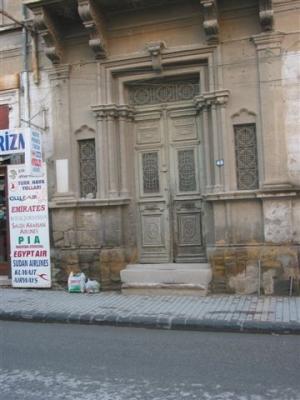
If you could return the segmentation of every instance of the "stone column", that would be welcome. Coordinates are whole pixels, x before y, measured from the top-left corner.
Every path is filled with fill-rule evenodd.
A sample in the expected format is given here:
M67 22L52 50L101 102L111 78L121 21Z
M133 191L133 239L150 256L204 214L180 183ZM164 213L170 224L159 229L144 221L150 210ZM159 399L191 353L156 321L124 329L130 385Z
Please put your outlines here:
M205 189L206 193L210 193L212 190L213 181L212 158L211 153L212 155L211 145L212 141L211 140L211 135L209 121L209 110L206 103L202 96L195 99L196 106L199 112L200 112L200 116L202 124L203 134L203 152L205 172Z
M99 170L97 174L97 185L98 189L97 196L99 198L104 199L108 197L108 171L107 162L108 152L106 120L106 113L103 106L93 106L92 110L97 120L97 124L96 147L96 157L98 160Z
M220 168L216 166L216 161L219 160L219 142L218 137L217 114L217 108L215 102L213 101L210 106L211 114L212 127L213 149L213 160L214 176L215 178L213 191L218 192L222 191L221 183L221 179Z
M119 142L117 139L117 124L118 112L116 106L107 106L107 124L108 146L108 166L109 178L108 193L110 198L118 197L119 193Z
M69 81L70 67L67 63L66 65L58 65L49 70L49 76L52 93L52 102L51 106L52 114L52 123L53 143L54 159L56 167L56 193L54 197L65 198L74 198L73 189L73 171L71 167L72 163L72 140L70 114L70 92Z
M283 103L281 75L281 43L283 38L283 34L275 32L266 32L252 37L256 47L258 68L258 91L260 107L260 111L261 139L258 135L258 141L262 148L262 160L263 168L262 175L262 188L269 189L281 189L289 187L287 169L287 152L284 134Z
M218 125L218 132L219 154L219 160L223 160L224 164L218 167L220 177L221 187L220 185L221 190L225 191L229 189L230 172L229 169L230 163L229 165L228 137L226 127L227 127L226 118L226 107L229 96L229 90L220 90L215 93L216 97L215 102L217 107Z
M126 197L129 195L128 178L128 162L129 162L128 158L129 154L128 147L128 120L131 118L132 112L129 107L125 106L119 106L119 124L120 146L120 195Z

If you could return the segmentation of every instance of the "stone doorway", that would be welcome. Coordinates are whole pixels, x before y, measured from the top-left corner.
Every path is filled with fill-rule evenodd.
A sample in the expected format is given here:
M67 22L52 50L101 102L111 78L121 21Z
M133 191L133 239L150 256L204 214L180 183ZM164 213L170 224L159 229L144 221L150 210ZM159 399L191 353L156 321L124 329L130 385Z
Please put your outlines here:
M202 232L202 204L201 189L202 183L201 128L200 121L192 101L199 89L199 83L190 81L144 83L130 88L130 99L135 108L134 140L135 160L136 197L138 216L138 239L139 263L194 263L205 262L206 258Z

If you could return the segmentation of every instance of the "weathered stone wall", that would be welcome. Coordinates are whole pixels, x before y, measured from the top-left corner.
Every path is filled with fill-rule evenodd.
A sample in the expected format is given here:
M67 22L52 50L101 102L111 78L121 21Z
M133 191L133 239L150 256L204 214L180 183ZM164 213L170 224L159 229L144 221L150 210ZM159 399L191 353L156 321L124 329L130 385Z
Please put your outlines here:
M208 252L213 270L213 279L212 290L246 294L258 293L259 279L261 291L265 294L288 294L290 279L293 278L295 292L298 290L300 271L299 208L300 202L295 192L294 198L282 198L276 199L273 195L271 199L265 198L249 201L219 202L215 204L215 218L218 222L215 226L216 238L215 245L209 246ZM259 262L261 270L259 275Z
M129 207L115 207L105 208L101 207L83 208L64 208L51 210L52 234L52 262L53 278L55 283L60 286L66 286L68 276L71 271L76 272L83 271L87 277L100 281L103 289L116 289L120 287L120 271L124 268L126 264L136 261L136 239L134 235L129 236L124 234L122 225L128 220L128 211Z

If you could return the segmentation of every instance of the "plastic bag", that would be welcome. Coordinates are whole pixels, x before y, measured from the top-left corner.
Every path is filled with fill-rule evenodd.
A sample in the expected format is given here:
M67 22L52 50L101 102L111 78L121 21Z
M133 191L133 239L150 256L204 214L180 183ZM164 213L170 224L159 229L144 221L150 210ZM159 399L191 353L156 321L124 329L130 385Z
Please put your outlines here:
M88 279L85 285L85 291L88 293L98 293L100 289L100 285L96 280L92 280Z
M86 281L85 275L84 273L80 273L74 274L72 271L69 275L68 282L68 289L69 293L83 293L85 290L85 279Z

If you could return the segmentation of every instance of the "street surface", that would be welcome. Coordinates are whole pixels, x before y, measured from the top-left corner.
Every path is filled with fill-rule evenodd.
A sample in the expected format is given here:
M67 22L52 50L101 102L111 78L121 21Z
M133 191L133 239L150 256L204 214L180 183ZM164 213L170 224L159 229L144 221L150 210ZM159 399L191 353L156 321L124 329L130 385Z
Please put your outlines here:
M268 335L152 330L96 326L7 322L0 322L0 400L7 400L130 400L281 400L300 400L300 336L282 336Z

